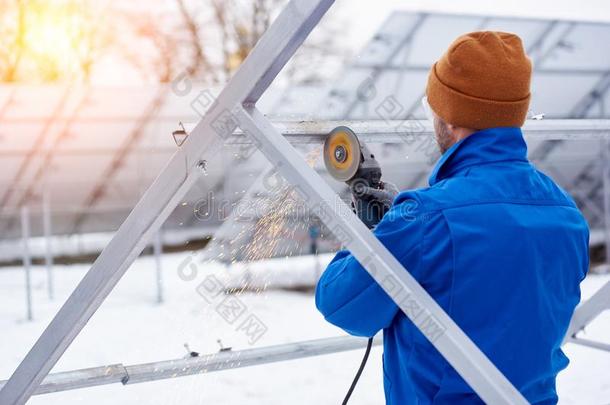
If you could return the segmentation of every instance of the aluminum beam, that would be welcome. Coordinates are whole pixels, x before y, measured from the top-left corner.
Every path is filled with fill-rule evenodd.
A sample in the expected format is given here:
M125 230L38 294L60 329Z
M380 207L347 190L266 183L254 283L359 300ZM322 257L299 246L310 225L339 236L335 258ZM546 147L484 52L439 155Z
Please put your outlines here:
M418 141L434 135L432 124L425 120L342 120L338 121L278 121L271 124L278 131L292 144L322 144L331 130L338 126L348 126L358 134L359 139L367 143L400 143ZM526 140L591 140L610 139L610 119L551 119L547 120L527 120L523 128L524 135ZM227 144L249 144L253 143L252 139L244 135L243 131L238 129L232 135L227 138Z
M201 356L131 365L116 364L49 374L33 394L37 395L118 383L125 385L200 374L305 358L349 351L364 348L367 344L367 339L350 336L343 336L270 346L237 351L224 351ZM381 336L377 336L374 340L373 345L378 347L382 342ZM6 382L0 381L0 390Z
M355 69L369 70L372 69L382 69L385 71L395 72L396 71L422 73L428 73L430 70L430 66L424 65L390 65L386 66L382 63L365 64L363 63L356 63L349 66L350 68ZM563 76L567 75L584 76L599 76L607 73L607 69L601 68L578 68L574 69L552 68L540 68L535 70L536 73L542 75L559 75Z
M327 134L334 128L338 126L347 126L354 129L360 139L369 143L403 143L410 140L418 140L433 135L433 128L427 120L340 120L318 121L281 121L272 121L275 128L293 144L308 144L323 143ZM542 120L527 120L523 128L526 140L591 140L610 139L610 119L546 119ZM114 150L86 149L57 151L55 156L73 156L113 154ZM226 144L252 144L251 139L245 136L241 130L237 130L226 139ZM143 153L175 153L175 147L168 148L152 148L138 150ZM0 157L5 156L16 156L18 151L7 153L0 153ZM194 129L194 125L185 125L189 133Z
M572 338L571 342L579 345L596 349L605 351L610 352L610 344L604 343L582 338Z
M279 120L271 122L293 144L322 143L329 131L337 126L348 126L356 130L360 139L365 140L369 143L400 143L405 142L405 133L416 139L432 135L432 128L427 120L340 120L318 121L285 121ZM545 119L543 120L527 120L523 128L526 140L591 140L610 139L610 119ZM54 156L89 156L110 155L116 152L111 149L79 148L81 149L60 150L55 152ZM173 154L177 148L172 147L139 148L138 153L151 154ZM227 139L227 144L251 144L251 140L244 136L243 132L238 129ZM16 150L0 152L0 157L22 156L21 152ZM194 129L194 125L185 125L189 131Z

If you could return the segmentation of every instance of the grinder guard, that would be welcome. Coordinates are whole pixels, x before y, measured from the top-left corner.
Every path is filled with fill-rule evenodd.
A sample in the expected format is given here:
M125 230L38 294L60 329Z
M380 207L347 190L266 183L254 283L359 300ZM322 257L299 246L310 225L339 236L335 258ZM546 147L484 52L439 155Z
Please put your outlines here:
M379 165L374 156L365 144L360 143L354 132L347 127L341 126L331 131L324 144L324 160L326 168L332 177L349 185L353 197L352 208L362 221L372 230L390 208L393 196L389 196L390 190L381 191L387 189L381 179L382 173Z

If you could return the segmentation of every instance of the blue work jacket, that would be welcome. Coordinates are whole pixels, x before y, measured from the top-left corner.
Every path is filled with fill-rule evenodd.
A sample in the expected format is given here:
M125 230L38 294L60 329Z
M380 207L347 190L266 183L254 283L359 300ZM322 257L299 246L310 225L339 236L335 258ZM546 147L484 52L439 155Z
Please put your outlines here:
M580 285L589 267L588 246L589 232L587 224L570 196L528 161L526 144L520 128L504 127L478 131L455 144L443 154L429 178L429 188L400 192L389 211L373 232L430 295L531 403L557 403L556 374L567 366L568 360L560 347L575 307L580 299ZM331 262L319 281L316 292L316 304L326 320L353 335L370 337L383 330L384 345L383 364L386 403L392 405L477 403L481 400L411 321L405 315L348 251L340 251Z

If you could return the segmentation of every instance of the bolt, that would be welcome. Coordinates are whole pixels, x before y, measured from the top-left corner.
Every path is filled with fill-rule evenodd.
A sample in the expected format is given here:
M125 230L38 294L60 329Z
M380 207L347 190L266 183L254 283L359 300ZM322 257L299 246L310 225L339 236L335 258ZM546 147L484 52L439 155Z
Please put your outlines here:
M340 145L335 148L334 155L336 160L341 163L345 162L347 158L347 151L344 146Z
M196 167L204 173L204 175L207 175L207 161L205 160L201 160L197 163Z

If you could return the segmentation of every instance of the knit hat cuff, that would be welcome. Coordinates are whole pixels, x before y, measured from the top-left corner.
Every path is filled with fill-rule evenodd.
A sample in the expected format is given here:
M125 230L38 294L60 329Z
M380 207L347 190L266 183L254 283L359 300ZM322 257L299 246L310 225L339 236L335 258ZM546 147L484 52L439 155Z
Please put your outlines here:
M461 127L476 129L483 129L495 127L520 127L525 123L531 95L519 100L511 101L491 100L468 95L450 87L441 81L436 72L436 62L429 73L426 93L428 102L435 113L446 122Z

